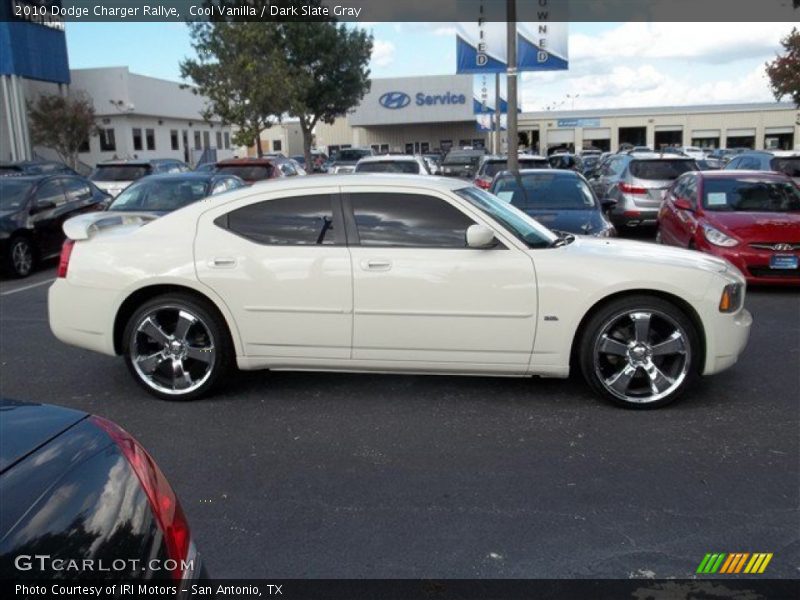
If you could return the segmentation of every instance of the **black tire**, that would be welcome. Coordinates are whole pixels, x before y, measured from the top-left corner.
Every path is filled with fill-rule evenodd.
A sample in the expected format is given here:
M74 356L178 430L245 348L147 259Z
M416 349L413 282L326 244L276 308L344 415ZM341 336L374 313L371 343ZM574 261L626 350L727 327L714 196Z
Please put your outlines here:
M35 247L29 238L23 235L17 235L11 239L8 248L8 253L6 259L6 269L10 275L16 278L24 278L30 275L34 270L37 262L36 257L37 255ZM26 261L23 257L27 257Z
M691 319L676 305L659 297L644 295L634 295L613 300L600 307L590 318L583 331L577 354L583 376L591 388L601 396L620 406L636 409L653 409L675 402L700 376L702 352L699 334ZM630 339L625 335L630 330Z
M235 362L235 351L228 328L223 318L211 303L187 293L170 293L148 300L134 312L126 324L123 336L123 353L127 367L138 384L151 394L161 399L176 401L191 401L209 394L224 378ZM168 374L176 360L183 364L179 372L192 379L197 372L197 381L186 389L169 389L169 378L173 377L173 382L182 380ZM159 336L153 337L141 331L148 316L159 325ZM150 376L146 374L145 362L154 357L149 364L158 363ZM183 336L178 332L179 321L191 322ZM171 334L172 342L162 343L156 340L164 333ZM176 339L179 346L183 339L183 351L171 349ZM203 355L203 360L196 360L192 355ZM134 351L141 360L134 360ZM174 327L170 319L173 315L175 320ZM152 353L144 349L151 346ZM160 360L158 354L164 355ZM195 320L187 319L187 315Z

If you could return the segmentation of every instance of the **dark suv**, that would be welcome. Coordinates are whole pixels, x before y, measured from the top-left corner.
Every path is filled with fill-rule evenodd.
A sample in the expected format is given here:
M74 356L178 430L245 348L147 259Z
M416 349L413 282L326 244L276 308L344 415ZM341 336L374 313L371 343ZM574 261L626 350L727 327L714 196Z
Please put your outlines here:
M590 182L600 201L605 204L614 204L608 216L620 234L626 229L641 227L655 227L657 223L657 215L667 190L678 177L685 172L700 170L695 160L687 157L650 153L615 154L603 166L599 173Z
M731 159L724 168L727 170L752 170L781 172L793 178L795 182L800 183L800 152L784 151L750 151L738 155Z

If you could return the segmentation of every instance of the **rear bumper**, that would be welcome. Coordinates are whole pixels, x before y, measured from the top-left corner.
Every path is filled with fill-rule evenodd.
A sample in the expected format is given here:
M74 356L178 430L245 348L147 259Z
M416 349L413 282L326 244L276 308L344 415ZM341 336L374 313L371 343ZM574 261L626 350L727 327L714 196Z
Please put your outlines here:
M117 304L117 292L109 290L76 286L61 278L53 283L48 292L48 313L50 328L55 337L64 343L109 355L116 355L113 340L114 315Z

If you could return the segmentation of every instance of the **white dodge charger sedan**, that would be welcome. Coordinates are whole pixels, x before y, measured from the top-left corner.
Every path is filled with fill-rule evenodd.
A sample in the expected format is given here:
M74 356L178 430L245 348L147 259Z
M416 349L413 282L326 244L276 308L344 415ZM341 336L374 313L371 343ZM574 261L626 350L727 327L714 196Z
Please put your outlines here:
M743 307L745 286L743 275L727 262L701 253L624 240L559 237L498 197L458 180L430 177L373 174L336 177L293 178L250 187L203 200L157 219L149 215L98 213L72 218L63 225L67 236L56 281L48 293L51 331L63 342L109 355L123 355L135 380L158 398L194 400L225 381L232 368L519 376L567 377L572 366L579 368L590 386L605 398L627 407L657 407L676 399L701 374L714 374L733 365L746 343L753 318Z

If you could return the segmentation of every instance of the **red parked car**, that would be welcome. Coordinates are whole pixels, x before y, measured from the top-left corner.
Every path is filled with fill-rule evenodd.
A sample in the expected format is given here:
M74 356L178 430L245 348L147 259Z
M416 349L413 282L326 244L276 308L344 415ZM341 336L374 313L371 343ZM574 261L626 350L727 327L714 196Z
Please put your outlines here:
M689 172L678 178L668 192L658 216L659 226L658 239L661 243L695 249L727 259L743 272L749 283L767 284L800 285L800 188L790 177L780 173L757 171L725 171Z
M223 173L239 177L249 185L259 181L276 178L300 175L289 159L282 157L266 157L262 158L238 158L225 160L215 163L215 173Z

